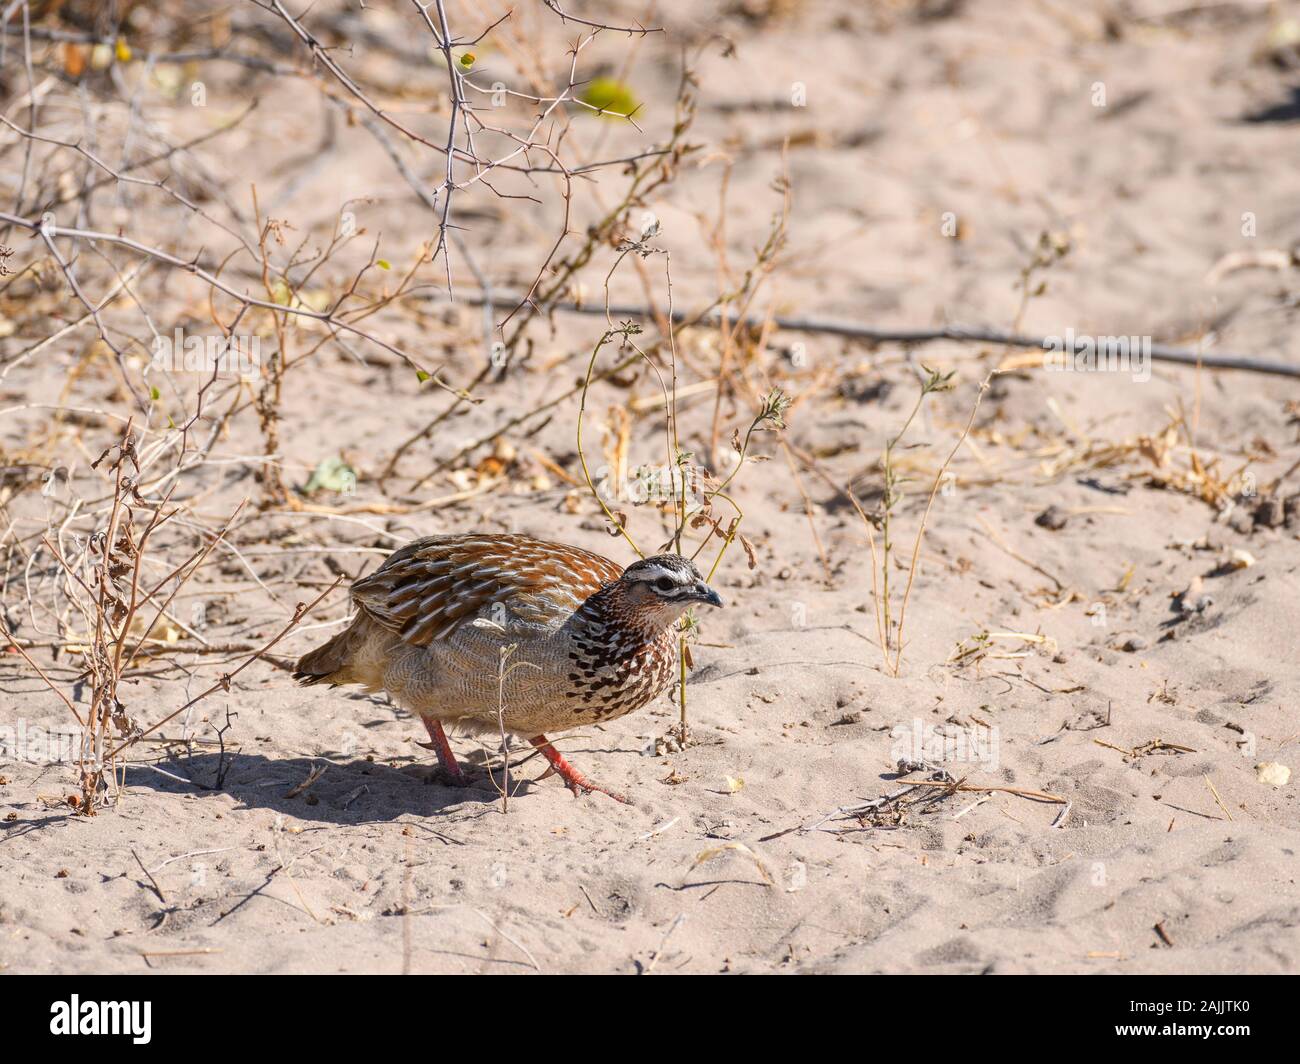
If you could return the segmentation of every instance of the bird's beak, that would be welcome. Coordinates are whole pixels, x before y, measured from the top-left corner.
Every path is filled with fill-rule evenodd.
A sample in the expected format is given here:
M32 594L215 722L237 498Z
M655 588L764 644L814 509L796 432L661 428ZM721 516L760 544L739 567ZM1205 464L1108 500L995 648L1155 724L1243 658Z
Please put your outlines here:
M692 596L696 601L716 607L723 607L723 601L716 591L703 582L695 585Z

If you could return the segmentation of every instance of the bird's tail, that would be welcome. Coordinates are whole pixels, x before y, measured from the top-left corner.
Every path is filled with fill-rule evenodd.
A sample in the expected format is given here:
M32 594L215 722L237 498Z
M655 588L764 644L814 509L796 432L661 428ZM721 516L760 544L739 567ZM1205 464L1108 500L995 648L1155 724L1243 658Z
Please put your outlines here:
M360 629L367 622L363 614L358 614L348 629L336 635L325 644L301 657L297 663L293 676L301 685L308 686L324 682L334 685L355 682L350 674L350 664L357 637L361 635Z

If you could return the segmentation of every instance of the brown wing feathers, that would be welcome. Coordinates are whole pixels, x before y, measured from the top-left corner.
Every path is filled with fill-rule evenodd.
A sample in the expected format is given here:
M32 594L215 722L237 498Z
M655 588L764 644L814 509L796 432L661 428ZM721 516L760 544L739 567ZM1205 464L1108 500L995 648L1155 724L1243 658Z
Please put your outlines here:
M352 585L353 600L372 618L417 646L445 637L487 607L500 602L521 619L543 623L570 613L606 582L617 579L622 572L614 563L590 552L515 535L433 536L413 543L392 554L380 569Z

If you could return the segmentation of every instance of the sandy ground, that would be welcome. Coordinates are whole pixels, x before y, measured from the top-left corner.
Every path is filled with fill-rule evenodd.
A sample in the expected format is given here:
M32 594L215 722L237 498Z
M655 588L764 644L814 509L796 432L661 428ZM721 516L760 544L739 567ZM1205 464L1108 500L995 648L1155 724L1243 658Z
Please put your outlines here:
M681 752L659 743L679 713L669 701L561 743L576 764L637 803L574 798L555 780L522 783L506 809L484 778L468 793L433 782L421 727L378 696L295 687L284 671L260 662L165 732L210 742L228 707L233 761L219 791L212 745L176 743L127 768L120 802L87 819L58 804L74 786L69 765L0 760L0 969L49 972L1293 972L1300 966L1300 837L1295 786L1261 783L1256 765L1300 761L1300 515L1255 513L1262 495L1217 509L1196 495L1192 455L1262 492L1300 457L1294 380L1156 366L1150 376L1012 371L995 379L934 509L906 620L902 675L881 668L867 535L843 496L804 466L796 479L771 434L755 446L772 461L743 471L737 490L759 565L729 553L716 579L729 607L705 618L688 693L696 744ZM716 264L699 218L716 216L724 156L732 161L725 245L742 272L781 201L771 187L789 136L790 248L755 309L917 329L946 322L1009 328L1018 314L1018 281L1042 230L1069 241L1069 253L1035 277L1021 332L1135 335L1300 364L1297 270L1243 269L1206 281L1224 254L1297 246L1297 116L1285 110L1299 74L1260 55L1281 8L1156 17L1178 5L1144 0L1128 4L672 4L642 18L671 32L639 44L628 77L646 102L645 141L664 135L680 43L725 33L735 57L712 45L699 64L701 153L650 207L661 220L678 305L702 306L716 289ZM509 483L456 504L405 516L266 515L236 538L263 587L229 554L185 591L214 643L270 638L298 602L419 534L491 527L544 535L631 560L582 499L535 455L576 476L573 402L515 447ZM307 232L351 198L395 267L429 231L427 216L364 129L343 126L310 168L326 107L305 87L295 108L264 106L231 138L196 152L234 190L255 179L274 213ZM880 451L915 402L917 369L902 348L778 330L750 371L796 396L785 439L874 508L880 501ZM445 394L411 389L407 370L326 351L285 398L285 477L300 485L322 457L341 452L362 472L357 499L381 499L372 479L387 454L444 406ZM600 318L558 315L524 364L406 460L412 478L526 406L570 387L601 328ZM45 430L44 402L126 412L100 379L69 374L71 351L54 351L6 375L0 438L11 455ZM923 407L904 457L931 474L965 426L982 376L1007 350L952 342L915 348L910 359L957 372L957 387ZM467 202L466 235L499 285L525 284L556 224L551 200L519 217L488 196ZM256 419L245 419L183 487L213 523L255 489ZM232 666L182 651L129 684L131 714L157 720ZM408 323L407 341L449 351L448 379L466 382L482 360L478 310L460 305ZM66 710L12 653L0 673L0 723L31 729L65 723ZM917 733L930 760L975 789L854 815L834 812L893 793ZM900 591L929 481L918 471L896 516L894 586ZM341 590L275 653L291 659L337 629L348 608ZM227 69L209 85L213 108L234 115L262 83ZM683 446L706 454L713 391L683 401ZM81 456L65 432L57 460L87 464L112 437L108 421L87 417ZM46 523L48 503L30 491L8 501L6 520L26 536ZM31 639L20 561L10 560L4 593L8 621ZM656 461L660 424L643 410L632 427L634 460ZM599 390L595 411L656 394L648 377ZM716 330L695 329L685 342L697 365L716 364ZM643 141L621 128L586 139L606 154ZM440 474L418 496L450 495L466 483ZM498 752L458 739L458 752L479 766ZM613 259L609 251L583 278L593 294ZM659 518L639 509L632 526L653 541ZM750 416L744 400L723 405L728 427ZM662 299L660 258L647 265ZM615 296L645 298L631 280ZM808 104L787 106L797 81Z

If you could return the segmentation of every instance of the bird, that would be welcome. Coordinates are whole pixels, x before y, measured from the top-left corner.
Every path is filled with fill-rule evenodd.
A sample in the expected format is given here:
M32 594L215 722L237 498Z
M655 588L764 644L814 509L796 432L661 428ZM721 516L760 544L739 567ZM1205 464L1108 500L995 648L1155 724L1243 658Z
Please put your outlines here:
M645 557L625 567L585 549L514 533L464 533L427 536L397 549L374 572L353 582L349 591L356 613L349 627L298 661L294 675L301 685L361 685L373 693L384 691L402 708L422 718L444 777L462 787L469 781L453 753L444 724L456 734L509 734L524 737L551 766L539 779L558 773L575 795L599 792L626 804L629 799L586 778L555 749L546 734L615 719L651 703L671 686L678 667L679 621L692 606L722 607L723 602L692 561L674 552Z

